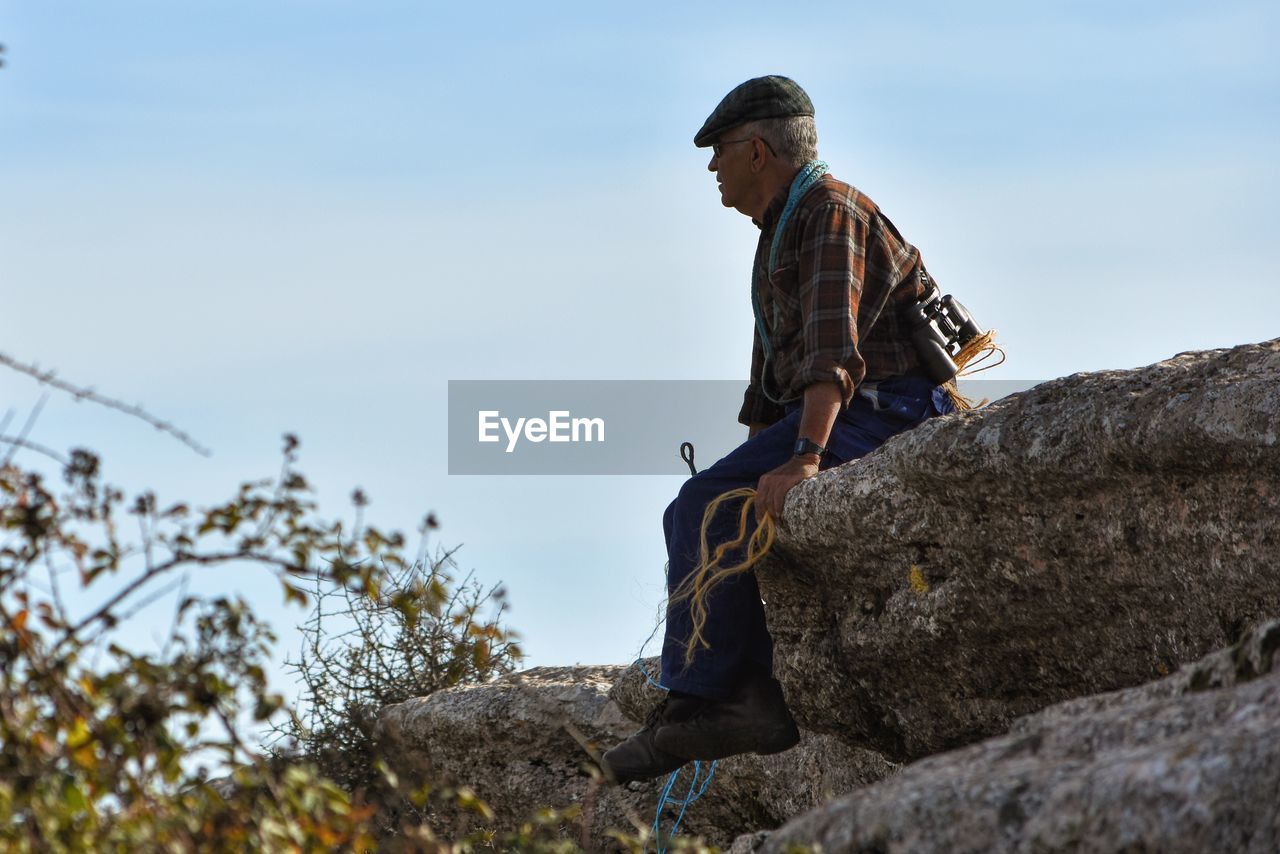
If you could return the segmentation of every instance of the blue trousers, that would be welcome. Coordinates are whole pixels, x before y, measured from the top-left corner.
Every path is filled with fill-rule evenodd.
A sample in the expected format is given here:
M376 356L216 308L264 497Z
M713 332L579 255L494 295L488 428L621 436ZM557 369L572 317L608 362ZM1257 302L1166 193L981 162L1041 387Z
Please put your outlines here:
M687 601L668 605L661 668L664 688L716 700L728 699L743 674L755 668L771 673L773 649L754 572L748 571L720 584L707 596L707 620L701 632L711 648L697 650L689 667L684 664L684 652L692 627ZM719 495L733 489L756 486L759 478L791 458L803 410L799 402L788 407L786 418L766 428L708 468L688 479L664 514L664 528L668 552L667 588L670 595L697 566L701 525L706 507ZM892 436L935 415L954 411L943 390L924 378L909 376L862 383L849 406L836 417L821 468L828 468L865 455ZM740 503L721 507L708 529L708 547L736 538ZM730 566L744 560L743 552L727 554L723 563Z

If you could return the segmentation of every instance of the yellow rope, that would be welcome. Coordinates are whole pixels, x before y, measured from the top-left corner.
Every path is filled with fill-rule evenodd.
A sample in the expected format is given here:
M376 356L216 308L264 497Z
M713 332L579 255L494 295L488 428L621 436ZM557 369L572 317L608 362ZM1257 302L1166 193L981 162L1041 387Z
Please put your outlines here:
M756 490L748 487L731 490L716 497L706 508L700 531L699 563L671 595L669 602L673 604L688 599L692 626L691 636L685 646L684 661L687 666L691 664L698 648L711 648L702 633L707 619L706 599L712 589L725 580L748 571L762 559L772 546L776 535L776 523L768 514L752 531L748 532L756 498ZM742 498L742 506L738 516L738 533L736 537L717 546L712 556L708 541L708 529L716 513L724 503ZM730 550L741 547L746 542L746 560L734 566L722 566L720 562Z
M955 378L942 385L957 410L964 411L982 407L989 402L986 398L977 403L959 393L956 381L961 377L979 373L1002 364L1005 360L1005 351L994 342L996 331L992 329L976 337L966 344L953 359L959 370ZM998 354L1000 359L990 364L981 365Z

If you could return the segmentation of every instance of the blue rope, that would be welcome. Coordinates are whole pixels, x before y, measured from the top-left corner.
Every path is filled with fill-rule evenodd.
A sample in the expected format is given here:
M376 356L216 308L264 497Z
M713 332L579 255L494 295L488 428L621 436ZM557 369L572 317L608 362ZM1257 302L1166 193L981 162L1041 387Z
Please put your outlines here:
M669 690L663 686L652 677L643 665L642 658L637 658L634 663L634 665L645 677L648 684L663 691Z
M714 775L718 761L712 761L709 766L708 775L696 792L702 767L701 761L695 760L693 764L693 775L689 789L684 798L678 799L671 798L671 792L683 768L672 772L661 793L655 813L655 817L652 829L654 835L657 854L665 854L666 844L663 840L661 828L662 815L668 805L680 805L680 811L665 839L669 840L675 837L682 822L688 807L698 800L706 791ZM664 691L668 690L654 679L644 666L639 656L634 663L650 685Z
M693 775L688 792L683 799L671 799L671 792L683 768L672 772L663 789L659 799L652 828L655 839L656 854L666 854L666 845L661 834L661 821L664 810L668 805L680 805L680 811L667 836L667 841L675 837L682 822L688 807L698 800L706 791L714 775L718 761L711 761L706 778L696 792L703 762L695 760L693 764ZM644 650L653 639L665 620L659 622L649 637L642 645L634 665L644 676L648 684L664 692L669 690L654 679L642 663Z
M821 177L829 172L829 166L823 160L813 160L801 169L793 181L783 210L777 222L771 246L768 266L764 272L766 278L775 269L783 232L797 205L803 197ZM764 355L764 362L761 373L761 389L768 399L777 404L784 404L789 401L776 399L769 391L767 387L768 366L773 354L772 345L759 303L759 282L753 277L751 292L753 312Z
M693 764L693 776L686 796L681 799L670 799L670 793L682 769L678 769L672 773L664 787L657 806L653 828L656 854L665 854L666 845L661 832L661 820L663 811L668 804L680 806L680 811L666 838L667 841L675 837L682 822L687 808L705 793L714 775L718 761L711 761L707 776L695 793L701 771L702 762L695 760Z
M769 262L769 270L772 271L776 266L783 231L799 202L812 186L823 176L829 172L829 165L820 159L809 162L796 176L790 189L787 201L779 218L772 243Z

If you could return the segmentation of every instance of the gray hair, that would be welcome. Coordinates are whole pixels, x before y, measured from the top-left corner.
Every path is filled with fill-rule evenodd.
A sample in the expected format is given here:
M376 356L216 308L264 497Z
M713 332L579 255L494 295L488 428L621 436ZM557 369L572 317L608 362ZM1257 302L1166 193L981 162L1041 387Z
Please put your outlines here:
M816 125L813 116L793 116L789 117L753 120L741 126L742 132L752 136L758 136L767 141L772 148L778 159L795 168L800 168L809 162L818 158Z

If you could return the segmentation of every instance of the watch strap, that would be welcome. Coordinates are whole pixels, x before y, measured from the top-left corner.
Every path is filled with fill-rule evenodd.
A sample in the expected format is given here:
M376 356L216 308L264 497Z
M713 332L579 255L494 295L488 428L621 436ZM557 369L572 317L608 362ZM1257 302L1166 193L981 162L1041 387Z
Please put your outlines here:
M794 456L801 456L809 454L816 454L820 456L826 454L826 449L817 443L807 438L802 437L797 439L794 448Z

